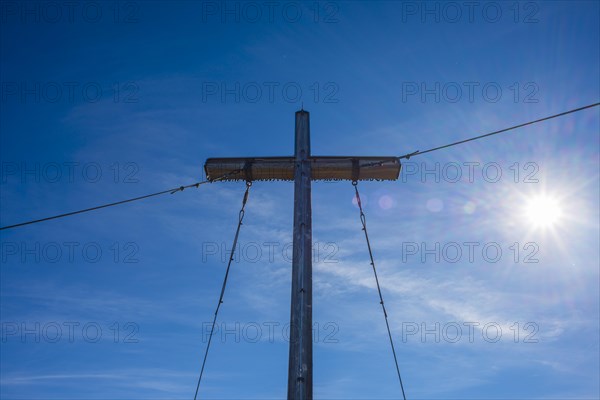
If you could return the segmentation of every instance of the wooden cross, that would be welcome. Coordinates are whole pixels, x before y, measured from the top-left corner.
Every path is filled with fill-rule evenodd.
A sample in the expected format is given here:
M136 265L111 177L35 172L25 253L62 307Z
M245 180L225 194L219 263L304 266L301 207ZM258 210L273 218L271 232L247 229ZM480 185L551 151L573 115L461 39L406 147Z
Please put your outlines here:
M273 180L294 181L294 213L290 333L288 383L288 400L313 399L312 349L312 248L311 180L349 180L355 182L361 180L397 180L401 169L399 157L311 156L310 147L310 131L309 112L300 109L295 116L295 154L290 157L209 158L204 165L207 179L258 181Z

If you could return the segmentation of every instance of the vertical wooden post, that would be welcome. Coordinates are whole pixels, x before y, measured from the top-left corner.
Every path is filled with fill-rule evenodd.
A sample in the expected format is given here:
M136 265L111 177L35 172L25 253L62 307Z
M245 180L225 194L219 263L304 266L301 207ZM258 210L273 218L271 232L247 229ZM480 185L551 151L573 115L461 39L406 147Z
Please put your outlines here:
M311 205L311 176L310 149L310 124L308 112L302 110L295 113L295 167L293 247L291 304L290 339L288 382L288 400L312 400L313 396L312 351L312 231Z

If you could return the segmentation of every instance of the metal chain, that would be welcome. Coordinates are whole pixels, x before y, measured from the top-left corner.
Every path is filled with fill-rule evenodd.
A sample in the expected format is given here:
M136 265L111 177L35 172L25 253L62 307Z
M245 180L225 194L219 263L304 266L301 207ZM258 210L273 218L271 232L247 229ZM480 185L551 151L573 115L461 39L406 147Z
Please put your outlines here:
M252 181L247 181L241 209L240 208L239 214L238 223L233 243L231 254L226 270L218 303L216 308L208 341L200 373L194 398L196 400L198 395L198 393L210 346L219 310L223 300L231 264L234 259L234 255L242 223L245 213L245 206L247 202L249 194L249 190L252 185Z
M360 211L360 218L362 225L362 230L364 231L369 254L370 259L370 263L372 267L377 285L377 289L379 294L380 302L384 315L388 334L396 368L399 381L403 397L404 400L406 400L406 398L399 368L396 354L388 320L388 317L384 303L376 269L368 235L366 224L366 218L363 209L357 185L357 181L353 181L352 184L354 186L357 203Z

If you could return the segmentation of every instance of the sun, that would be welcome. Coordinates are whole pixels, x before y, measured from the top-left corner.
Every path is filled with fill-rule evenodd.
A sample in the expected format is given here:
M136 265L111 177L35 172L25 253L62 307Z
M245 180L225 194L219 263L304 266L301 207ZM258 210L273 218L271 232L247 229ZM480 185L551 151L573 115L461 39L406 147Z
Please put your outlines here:
M539 195L531 198L526 202L525 214L531 224L539 228L548 228L557 224L560 220L562 216L561 204L555 198L545 195Z

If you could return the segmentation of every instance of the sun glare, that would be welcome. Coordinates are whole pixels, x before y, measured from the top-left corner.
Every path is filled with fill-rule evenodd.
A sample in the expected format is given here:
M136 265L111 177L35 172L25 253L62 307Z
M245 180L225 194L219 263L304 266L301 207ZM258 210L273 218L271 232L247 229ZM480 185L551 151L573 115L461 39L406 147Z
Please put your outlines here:
M543 228L552 227L561 219L562 213L560 205L558 201L551 197L543 195L532 197L527 203L525 213L530 222L537 227Z

